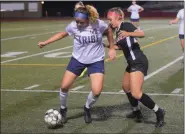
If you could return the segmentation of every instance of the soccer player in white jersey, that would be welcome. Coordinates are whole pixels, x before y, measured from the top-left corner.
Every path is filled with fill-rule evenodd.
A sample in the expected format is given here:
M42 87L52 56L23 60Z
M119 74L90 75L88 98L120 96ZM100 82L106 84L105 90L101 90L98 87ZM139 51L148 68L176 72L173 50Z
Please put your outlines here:
M179 10L179 11L175 19L170 21L169 24L172 25L170 24L175 24L179 22L180 20L179 33L179 37L181 45L181 46L184 53L184 9L183 9Z
M112 31L110 27L103 21L99 19L99 15L97 11L94 7L89 5L85 5L84 7L80 7L75 10L74 17L75 21L73 21L66 27L66 31L58 33L47 40L43 42L39 42L38 45L41 48L51 43L68 36L69 35L74 37L74 41L73 48L72 57L68 65L61 82L60 95L60 100L61 104L60 108L60 112L63 118L62 122L65 123L67 122L67 115L66 117L67 109L67 100L69 88L71 87L76 78L80 75L83 70L87 67L88 71L88 74L90 78L91 86L91 91L88 96L86 103L84 106L84 119L87 124L92 122L90 110L92 106L97 100L99 97L103 87L104 75L104 60L105 54L104 47L102 41L102 37L104 33L106 33L110 46L109 53L109 57L112 61L116 56L116 52L113 47L114 40Z
M132 3L132 5L126 10L129 12L131 12L131 16L130 19L132 23L133 24L139 29L140 29L139 24L139 18L140 20L139 12L141 12L145 9L144 8L138 5L137 5L135 0L133 0Z

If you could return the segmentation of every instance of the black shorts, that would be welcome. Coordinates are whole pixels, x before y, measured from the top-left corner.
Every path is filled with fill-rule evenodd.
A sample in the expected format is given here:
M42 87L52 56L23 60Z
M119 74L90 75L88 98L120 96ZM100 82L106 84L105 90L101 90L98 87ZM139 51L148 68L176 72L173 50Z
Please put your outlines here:
M184 34L179 34L179 39L184 39Z
M133 61L129 61L128 64L127 69L126 67L126 72L130 73L133 72L139 71L143 73L145 77L147 75L148 67L148 59L147 58L144 54L138 57L137 58L137 59Z

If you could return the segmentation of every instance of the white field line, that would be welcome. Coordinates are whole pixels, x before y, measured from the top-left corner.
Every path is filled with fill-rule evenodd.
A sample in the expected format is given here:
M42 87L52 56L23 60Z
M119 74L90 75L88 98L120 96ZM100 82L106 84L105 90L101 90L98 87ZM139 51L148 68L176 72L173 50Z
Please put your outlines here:
M23 92L38 93L36 92L42 93L40 92L47 93L59 93L59 90L23 90L9 89L1 89L1 92ZM147 93L148 95L153 96L182 96L183 98L184 94L167 94L153 93ZM125 93L115 92L103 92L100 94L111 95L125 95ZM70 93L83 94L89 94L89 91L70 91Z
M30 34L22 36L18 36L7 38L1 39L1 41L3 41L15 39L19 39L28 37L32 37L35 36L33 37L38 36L48 34L59 32L62 32L58 30L56 31L48 32L37 34Z
M56 49L49 51L39 53L31 55L29 55L17 58L3 61L0 63L5 63L13 61L15 61L28 58L40 55L45 54L52 52L53 52L66 49L73 47L71 46L67 46L69 47L65 47L57 49Z
M74 88L70 89L73 91L76 91L85 87L83 84L82 86L78 86Z
M49 34L57 32L62 32L60 31L51 31L53 32L49 32L37 34L33 34L21 36L18 36L12 37L1 39L1 41L3 41L15 39L26 38L27 37L38 36L42 35ZM160 26L162 27L152 28L144 29L142 30L147 31L155 29L159 29L168 27L170 26L162 26L164 27Z
M174 94L177 94L183 89L181 88L177 88L170 93Z
M178 26L173 25L171 26L167 24L168 25L162 26L160 26L156 28L157 27L148 28L143 30L143 31L147 31L157 29L162 29L167 28L176 27ZM142 31L142 26L141 29Z
M53 24L51 25L44 25L37 27L39 26L35 27L30 27L32 26L28 27L23 27L19 28L21 27L17 28L1 28L1 32L7 32L12 31L25 30L26 28L26 30L30 29L34 29L47 28L47 29L61 27L59 26L64 26L64 24Z
M144 78L145 81L157 74L167 68L174 64L183 58L183 56L181 56L179 57L166 65L162 67L151 73ZM123 92L123 90L121 90L118 92Z
M183 59L183 56L181 56L177 58L171 62L164 66L151 73L144 78L144 80L147 80L158 73L162 71L171 66L177 62Z
M59 48L61 49L56 49L49 51L44 52L31 55L21 57L9 60L3 61L0 63L5 63L13 61L15 61L23 59L32 57L44 54L57 51L68 48L71 48L73 46L68 46L70 47ZM103 38L103 40L106 40L106 38Z
M74 46L67 46L69 47L59 48L61 49L56 49L49 51L39 53L31 55L29 55L17 58L3 61L0 63L5 63L13 61L15 61L28 58L40 55L45 54L52 52L58 51L66 49L73 47ZM103 40L106 40L106 38L103 38Z
M41 86L37 84L36 84L34 85L33 85L29 87L23 88L27 90L29 89L31 89Z

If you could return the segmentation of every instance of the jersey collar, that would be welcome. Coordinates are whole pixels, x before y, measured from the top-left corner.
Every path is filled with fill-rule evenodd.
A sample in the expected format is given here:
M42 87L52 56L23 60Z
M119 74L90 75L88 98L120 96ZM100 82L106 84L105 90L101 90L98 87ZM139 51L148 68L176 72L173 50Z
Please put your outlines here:
M122 23L125 23L122 21L119 26L116 30L119 31Z

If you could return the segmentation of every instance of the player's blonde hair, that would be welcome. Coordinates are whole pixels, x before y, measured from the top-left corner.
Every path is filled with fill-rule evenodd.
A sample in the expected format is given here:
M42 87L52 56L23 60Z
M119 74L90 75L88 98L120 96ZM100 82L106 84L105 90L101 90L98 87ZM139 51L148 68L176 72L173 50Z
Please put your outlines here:
M89 18L90 23L96 23L98 18L99 18L99 13L98 13L96 8L94 6L90 5L84 5L86 6L81 6L74 11L77 12L83 13L88 15L88 20Z
M124 13L120 7L116 7L109 9L108 13L109 12L114 12L120 15L120 19L123 19L124 17Z
M97 19L99 18L99 14L97 10L94 6L90 5L86 5L85 8L88 10L89 14L89 19L91 23L96 23Z
M75 5L74 11L75 10L80 7L85 7L83 3L84 2L79 1L81 2L77 2Z

